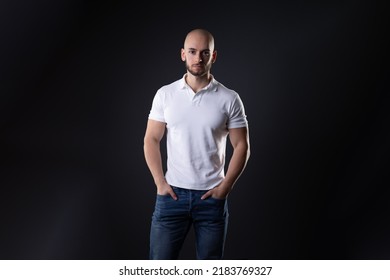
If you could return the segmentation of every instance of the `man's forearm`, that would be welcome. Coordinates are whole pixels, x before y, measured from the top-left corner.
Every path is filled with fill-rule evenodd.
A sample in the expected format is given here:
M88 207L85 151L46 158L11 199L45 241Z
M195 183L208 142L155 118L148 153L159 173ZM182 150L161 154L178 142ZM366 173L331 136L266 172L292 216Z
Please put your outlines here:
M155 183L157 185L160 183L165 181L165 178L164 173L162 167L162 162L160 148L159 142L154 141L150 140L146 140L144 144L144 154L147 165L151 173Z
M239 178L245 168L250 155L249 146L247 145L240 145L234 149L232 156L229 163L225 178L221 186L221 187L225 187L229 189L229 193L233 187L236 182Z

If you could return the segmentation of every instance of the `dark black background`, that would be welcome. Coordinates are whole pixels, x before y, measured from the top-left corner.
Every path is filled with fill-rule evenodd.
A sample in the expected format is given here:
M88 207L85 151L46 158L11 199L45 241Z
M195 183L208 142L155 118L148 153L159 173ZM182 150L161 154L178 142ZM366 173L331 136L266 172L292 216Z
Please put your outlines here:
M143 157L143 137L152 99L158 88L181 77L185 71L179 54L186 34L191 28L204 27L215 35L218 58L212 70L216 79L239 93L245 105L250 126L251 156L246 169L230 196L230 222L225 259L390 259L389 185L389 100L380 47L383 43L381 7L374 1L293 1L181 2L174 4L125 1L6 1L0 3L0 92L1 164L0 191L0 259L147 259L149 226L154 203L155 187ZM191 234L180 258L195 258Z

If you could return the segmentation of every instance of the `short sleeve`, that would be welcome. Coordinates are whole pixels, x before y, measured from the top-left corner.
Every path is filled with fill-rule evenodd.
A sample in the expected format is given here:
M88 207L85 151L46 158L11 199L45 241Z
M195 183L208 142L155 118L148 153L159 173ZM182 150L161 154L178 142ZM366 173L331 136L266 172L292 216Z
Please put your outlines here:
M148 118L148 119L157 120L155 121L165 122L164 112L163 107L164 109L162 97L162 92L158 90L153 99L153 100L150 112Z
M228 122L227 125L228 129L233 128L247 127L248 125L247 117L246 115L244 106L242 101L239 95L237 94L232 104Z

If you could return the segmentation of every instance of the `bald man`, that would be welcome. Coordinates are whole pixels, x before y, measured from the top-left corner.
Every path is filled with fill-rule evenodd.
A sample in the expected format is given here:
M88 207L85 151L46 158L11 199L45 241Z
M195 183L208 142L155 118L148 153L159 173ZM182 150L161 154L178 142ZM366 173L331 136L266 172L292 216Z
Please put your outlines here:
M209 31L202 29L194 29L187 34L181 52L181 58L187 70L181 78L158 89L153 99L144 137L144 153L146 162L155 183L157 192L150 230L150 245L149 258L155 260L178 259L185 238L192 226L195 234L197 259L223 259L228 222L228 196L245 168L250 155L248 125L243 103L238 93L217 81L211 73L211 69L217 58L213 36ZM160 142L166 131L167 169L163 170ZM229 138L233 151L225 174L225 163L227 138Z

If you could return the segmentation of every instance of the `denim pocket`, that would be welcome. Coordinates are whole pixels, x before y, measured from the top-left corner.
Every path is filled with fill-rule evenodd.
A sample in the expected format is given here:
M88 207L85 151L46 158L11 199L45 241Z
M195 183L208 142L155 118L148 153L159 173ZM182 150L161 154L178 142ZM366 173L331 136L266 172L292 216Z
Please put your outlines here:
M226 198L215 198L211 196L208 198L216 201L220 201L222 202L226 201Z
M157 192L156 196L157 198L162 197L170 197L170 196L169 192L168 194L163 194L165 195L159 194Z

